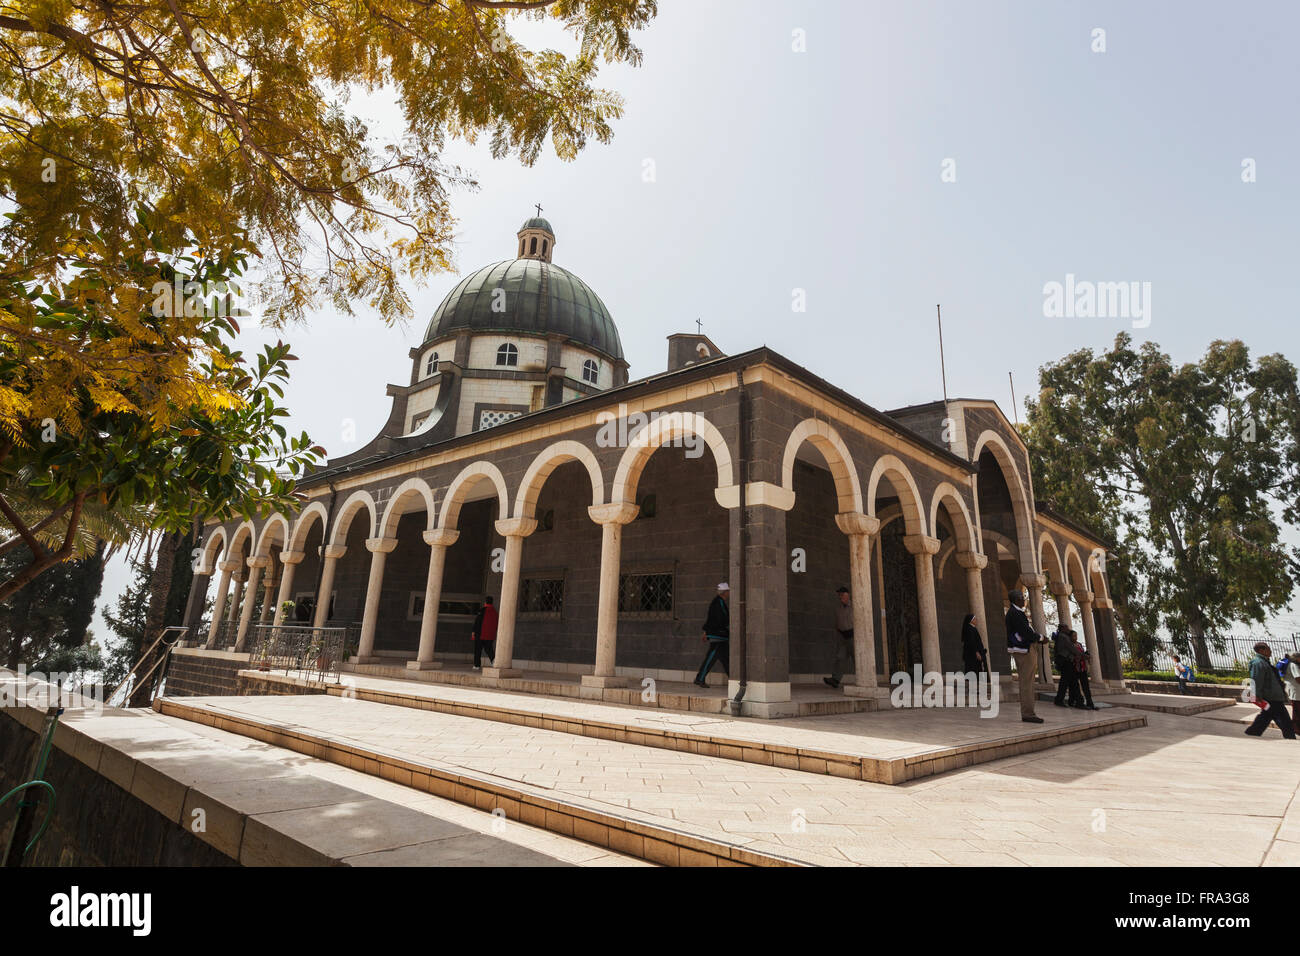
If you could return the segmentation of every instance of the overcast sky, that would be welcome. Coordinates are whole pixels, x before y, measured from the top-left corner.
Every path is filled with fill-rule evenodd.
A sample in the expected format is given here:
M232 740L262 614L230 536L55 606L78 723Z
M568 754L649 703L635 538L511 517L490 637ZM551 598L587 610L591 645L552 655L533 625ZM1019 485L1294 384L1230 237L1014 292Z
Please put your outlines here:
M722 349L734 353L765 344L882 410L941 397L934 304L942 302L949 395L991 398L1012 414L1008 371L1020 398L1035 388L1038 367L1082 346L1104 349L1121 329L1157 343L1177 361L1195 361L1215 337L1240 337L1256 355L1278 351L1298 362L1300 87L1300 5L1289 3L864 2L844 0L661 0L659 17L637 39L645 54L641 68L604 68L600 83L623 94L627 108L609 145L591 145L572 164L545 157L532 167L491 159L484 145L453 144L446 156L473 171L482 189L455 194L458 270L413 291L416 319L389 330L371 313L349 320L325 313L285 334L299 357L287 395L294 421L336 457L371 439L388 414L385 383L409 381L408 348L419 343L429 316L462 273L513 255L515 230L539 202L558 235L554 261L585 279L603 299L618 325L633 379L664 370L667 334L693 329L696 318ZM1149 319L1045 317L1044 284L1075 281L1150 283ZM383 96L352 103L382 139L396 137L401 123ZM528 24L515 35L570 49L563 35ZM113 600L128 576L116 565L107 573L101 603ZM1276 623L1282 633L1300 629L1294 607ZM1245 160L1253 160L1256 182L1242 182ZM806 313L792 310L796 289L806 297ZM341 440L348 421L355 422L356 441ZM268 337L255 328L245 347Z

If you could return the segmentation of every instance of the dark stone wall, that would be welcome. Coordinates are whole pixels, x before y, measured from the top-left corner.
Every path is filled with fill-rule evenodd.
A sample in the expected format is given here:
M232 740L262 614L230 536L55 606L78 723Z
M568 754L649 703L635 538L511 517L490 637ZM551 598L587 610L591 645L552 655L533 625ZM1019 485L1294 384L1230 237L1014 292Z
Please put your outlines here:
M25 866L176 866L191 867L234 866L236 862L55 746L51 751L44 778L56 789L56 802L52 822L25 860ZM41 737L7 713L0 710L0 793L27 780ZM16 797L0 807L0 846L6 845L16 809ZM37 826L44 808L37 807Z

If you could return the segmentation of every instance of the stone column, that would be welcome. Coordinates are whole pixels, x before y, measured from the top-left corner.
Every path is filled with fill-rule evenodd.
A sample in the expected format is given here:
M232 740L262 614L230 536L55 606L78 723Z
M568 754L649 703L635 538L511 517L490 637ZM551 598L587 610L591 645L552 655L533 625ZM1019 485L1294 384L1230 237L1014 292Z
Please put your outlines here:
M283 603L292 599L292 587L297 566L305 559L305 552L281 551L282 571L280 585L275 606L274 623L278 625L284 623Z
M879 519L859 512L848 512L835 515L837 526L848 536L850 552L850 586L854 628L854 682L843 686L844 693L849 696L868 697L877 696L877 684L871 574L871 540L879 529Z
M1085 646L1090 658L1088 671L1090 682L1101 682L1105 680L1102 674L1102 659L1096 644L1096 630L1092 607L1094 595L1090 590L1079 590L1074 594L1079 604Z
M498 624L494 655L494 666L483 668L482 675L492 678L517 677L521 672L513 667L513 646L522 558L523 540L536 529L537 521L531 518L508 518L499 520L495 524L497 532L506 538L505 560L498 614Z
M372 554L369 578L361 628L357 660L358 664L376 663L378 659L374 654L374 648L378 609L382 588L383 575L387 556L397 546L397 538L371 538L366 540L366 547Z
M974 623L984 642L986 649L986 659L992 658L990 653L993 642L988 630L987 616L982 583L982 573L988 562L987 556L973 551L957 551L955 555L956 561L966 572L969 611L974 615ZM992 674L990 659L988 670Z
M313 623L314 627L319 628L327 625L329 605L338 560L346 554L347 548L343 545L332 544L324 546L322 551L323 561L322 574L317 595Z
M1069 598L1072 592L1072 587L1067 584L1060 584L1053 582L1050 587L1054 597L1058 612L1058 626L1060 630L1065 631L1072 628L1072 616L1069 604Z
M1046 636L1047 625L1043 603L1043 589L1046 584L1046 576L1042 574L1022 574L1021 577L1025 584L1028 594L1028 602L1032 627L1041 636ZM1042 683L1052 684L1052 679L1050 645L1046 644L1039 647L1039 678Z
M237 620L242 610L242 604L246 574L243 567L239 566L234 577L234 583L233 594L229 603L227 618L232 622Z
M205 647L210 650L215 647L227 601L231 577L232 573L238 569L238 563L231 561L223 561L218 566L221 573L212 613L209 635Z
M588 507L589 516L602 527L602 541L595 665L595 674L582 676L582 686L598 688L626 686L628 679L615 676L621 547L621 534L623 527L637 516L639 509L636 504L627 501Z
M1105 680L1122 680L1122 667L1112 599L1095 596L1093 601L1096 638L1099 648L1097 654L1100 659L1098 670Z
M939 539L923 535L905 535L903 544L915 558L918 604L921 632L923 670L927 673L942 673L942 664L938 628L934 576L933 557L939 550L940 544Z
M728 508L730 552L728 582L732 588L730 611L730 646L728 696L734 701L740 690L741 646L743 642L747 685L740 707L741 715L768 718L792 716L798 711L791 694L789 659L789 629L787 595L790 551L786 539L786 511L779 503L756 503L756 487L751 484L746 492L747 505ZM743 561L745 568L743 638L741 642L740 567ZM747 525L747 545L742 551L742 521Z
M272 617L272 589L276 586L275 575L275 565L273 557L268 555L268 564L262 582L263 601L259 617L259 623L268 623Z
M235 648L235 652L244 652L246 648L247 635L252 618L259 584L270 562L270 558L266 556L254 556L247 560L250 571L249 583L245 590Z
M437 622L447 550L459 538L459 530L438 529L424 531L423 540L431 547L422 616L420 638L416 660L406 662L407 669L418 670L436 669L439 665L434 658Z

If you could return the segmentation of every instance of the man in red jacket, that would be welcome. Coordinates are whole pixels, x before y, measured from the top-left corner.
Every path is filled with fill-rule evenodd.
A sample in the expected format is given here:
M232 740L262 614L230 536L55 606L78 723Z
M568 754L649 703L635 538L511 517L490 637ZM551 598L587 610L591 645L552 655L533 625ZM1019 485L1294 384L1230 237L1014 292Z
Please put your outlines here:
M473 625L472 635L474 642L474 669L481 669L481 655L486 652L490 665L494 663L494 649L498 620L497 612L493 604L493 599L490 595L485 597L485 602L478 612Z

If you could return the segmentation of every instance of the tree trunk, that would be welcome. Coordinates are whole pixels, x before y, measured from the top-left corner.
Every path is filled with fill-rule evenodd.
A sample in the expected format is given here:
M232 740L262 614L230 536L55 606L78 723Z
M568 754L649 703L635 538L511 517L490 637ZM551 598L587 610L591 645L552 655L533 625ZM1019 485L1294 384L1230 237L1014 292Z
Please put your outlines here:
M155 563L150 579L148 608L140 648L137 654L143 653L155 641L165 628L167 603L171 587L177 547L182 537L181 533L163 532L155 557ZM132 707L144 707L149 705L158 674L151 675L148 680L141 680L161 657L166 649L160 646L154 649L140 664L127 706Z
M1189 636L1195 660L1197 670L1206 671L1212 667L1208 652L1208 648L1204 632L1204 623L1198 619L1190 623Z

